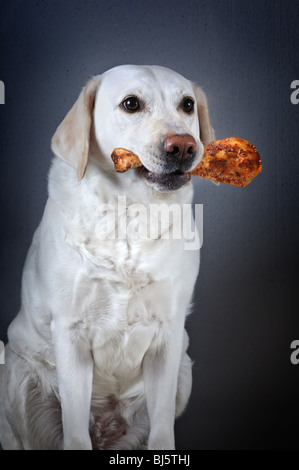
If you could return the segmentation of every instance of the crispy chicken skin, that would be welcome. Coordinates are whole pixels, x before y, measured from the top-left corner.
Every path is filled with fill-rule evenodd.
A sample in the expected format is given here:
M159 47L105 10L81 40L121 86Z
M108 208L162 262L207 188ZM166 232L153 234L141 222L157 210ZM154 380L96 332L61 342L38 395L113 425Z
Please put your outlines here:
M132 152L123 148L115 148L112 153L111 157L114 163L115 169L118 172L125 172L130 169L135 168L142 166L142 164L140 160L139 161L139 157Z
M204 156L200 163L190 174L218 182L243 187L250 183L255 176L262 171L262 166L261 159L255 147L248 141L234 137L231 137L212 142L205 147Z

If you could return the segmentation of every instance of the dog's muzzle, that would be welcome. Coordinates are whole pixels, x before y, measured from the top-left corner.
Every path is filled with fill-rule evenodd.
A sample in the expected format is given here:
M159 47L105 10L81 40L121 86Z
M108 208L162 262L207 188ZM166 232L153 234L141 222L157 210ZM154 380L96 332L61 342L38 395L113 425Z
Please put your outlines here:
M165 164L165 171L162 173L155 173L144 168L143 175L151 186L160 191L173 191L178 189L190 181L191 175L187 173L190 169L196 157L197 145L195 140L190 134L170 134L165 137L163 145Z
M156 189L160 191L173 191L178 189L191 180L191 174L187 173L177 170L174 172L166 174L161 174L152 172L144 168L143 173L144 176L150 185L151 185Z

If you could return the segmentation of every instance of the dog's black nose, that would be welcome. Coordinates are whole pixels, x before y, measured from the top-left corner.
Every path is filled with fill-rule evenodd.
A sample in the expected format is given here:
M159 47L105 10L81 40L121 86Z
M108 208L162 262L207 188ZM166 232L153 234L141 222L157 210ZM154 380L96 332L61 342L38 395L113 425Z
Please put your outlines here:
M191 135L187 134L177 135L178 134L174 134L166 136L165 140L164 147L168 155L176 158L179 160L183 161L191 159L194 155L197 149L197 145L195 139Z

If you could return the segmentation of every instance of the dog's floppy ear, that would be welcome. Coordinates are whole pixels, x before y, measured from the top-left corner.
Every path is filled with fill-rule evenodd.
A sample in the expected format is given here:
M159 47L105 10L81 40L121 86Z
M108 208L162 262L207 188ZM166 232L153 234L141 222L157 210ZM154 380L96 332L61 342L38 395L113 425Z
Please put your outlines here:
M202 142L205 146L211 142L215 139L215 133L210 121L208 105L207 99L205 94L201 88L195 84L193 84L193 88L195 95L197 103L197 109L199 121L200 129L200 138Z
M95 99L100 80L98 76L91 79L82 91L77 100L57 129L52 139L51 147L54 153L59 157L68 163L77 170L78 181L82 179L84 175L88 160L90 132Z

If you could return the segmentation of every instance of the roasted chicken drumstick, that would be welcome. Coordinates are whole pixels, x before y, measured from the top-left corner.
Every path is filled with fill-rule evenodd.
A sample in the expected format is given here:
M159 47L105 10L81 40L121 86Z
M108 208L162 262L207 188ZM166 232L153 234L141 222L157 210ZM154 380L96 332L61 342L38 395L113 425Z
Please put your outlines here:
M255 147L248 141L234 137L231 137L212 142L205 147L203 158L196 168L190 172L193 175L208 179L217 182L243 187L250 183L255 176L262 171L262 167L261 158ZM115 170L119 172L124 172L133 168L141 167L142 163L137 155L130 151L122 148L115 148L111 156L115 166Z

